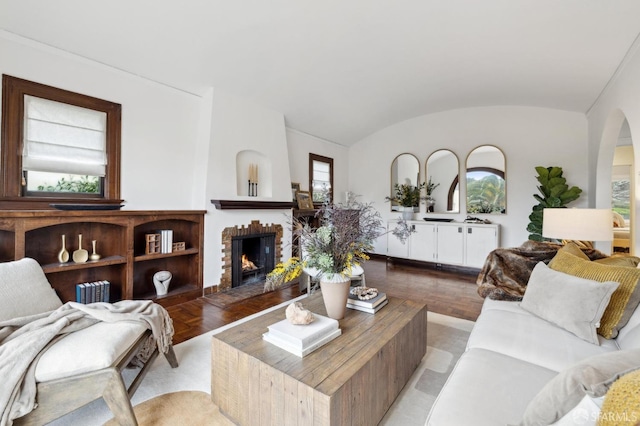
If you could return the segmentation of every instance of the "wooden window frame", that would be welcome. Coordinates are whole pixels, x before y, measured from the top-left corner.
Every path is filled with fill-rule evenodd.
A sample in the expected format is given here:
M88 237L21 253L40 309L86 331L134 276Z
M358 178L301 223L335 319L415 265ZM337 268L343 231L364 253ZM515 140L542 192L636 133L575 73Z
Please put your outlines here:
M121 105L104 100L3 74L2 83L2 130L0 146L0 209L51 209L50 203L121 204L120 193L121 120ZM104 194L94 195L61 193L54 196L31 196L22 194L22 157L24 126L24 95L30 95L36 97L73 105L106 113L107 118L106 141L107 166L102 189Z
M316 161L327 163L329 164L329 168L330 182L331 187L329 191L329 196L332 203L334 202L334 183L333 158L322 156L317 154L309 153L309 190L311 194L311 198L313 201L313 162ZM317 208L320 204L316 202L313 204Z

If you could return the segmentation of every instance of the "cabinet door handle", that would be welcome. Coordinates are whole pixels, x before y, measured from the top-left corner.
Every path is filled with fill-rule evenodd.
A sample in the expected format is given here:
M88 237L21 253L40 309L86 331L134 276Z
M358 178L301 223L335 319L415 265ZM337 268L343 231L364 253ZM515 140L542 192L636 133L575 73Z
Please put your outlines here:
M458 227L458 233L462 233L462 227Z
M472 234L472 228L467 228L467 232L470 234Z

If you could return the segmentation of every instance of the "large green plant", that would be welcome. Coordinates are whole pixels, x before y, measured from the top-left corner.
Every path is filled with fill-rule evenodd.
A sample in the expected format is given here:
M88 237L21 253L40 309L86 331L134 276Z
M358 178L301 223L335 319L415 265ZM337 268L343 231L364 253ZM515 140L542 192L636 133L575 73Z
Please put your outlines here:
M529 217L530 222L527 227L527 231L530 233L529 240L542 241L547 240L542 236L543 214L543 208L563 208L569 203L579 198L582 190L574 185L570 189L563 176L563 171L561 167L543 167L539 166L535 168L538 173L537 180L541 184L537 187L541 195L535 194L533 196L539 203L533 207L533 210Z
M395 202L404 207L418 207L421 200L421 190L427 185L424 182L416 186L408 184L395 184L394 187L395 195L390 197L386 197L386 200Z

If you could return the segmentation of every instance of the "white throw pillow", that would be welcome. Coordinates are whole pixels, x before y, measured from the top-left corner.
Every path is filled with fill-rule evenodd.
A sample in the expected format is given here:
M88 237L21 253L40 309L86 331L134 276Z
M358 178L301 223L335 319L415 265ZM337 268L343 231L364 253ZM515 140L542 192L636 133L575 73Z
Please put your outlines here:
M573 410L585 396L592 398L599 398L605 395L615 380L631 370L635 370L640 367L640 349L631 349L612 352L593 356L585 359L562 371L553 379L544 386L528 405L520 425L525 426L536 426L549 425L561 419Z
M54 310L60 307L62 303L48 281L41 267L34 259L24 258L17 261L0 263L0 322L16 318L38 314Z
M582 339L593 344L599 344L597 333L601 318L608 304L612 294L620 284L612 281L600 282L577 277L550 269L545 263L539 262L532 271L521 305L523 309L570 332Z

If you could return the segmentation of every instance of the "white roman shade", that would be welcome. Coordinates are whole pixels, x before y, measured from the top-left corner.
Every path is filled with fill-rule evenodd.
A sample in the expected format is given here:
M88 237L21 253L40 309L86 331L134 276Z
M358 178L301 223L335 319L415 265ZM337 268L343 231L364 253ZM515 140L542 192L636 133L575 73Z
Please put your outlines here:
M107 113L31 96L25 94L24 103L24 125L23 170L74 174L96 176L105 176L107 160L106 149L106 131Z
M313 160L313 179L314 183L317 182L320 184L327 183L325 184L330 185L330 171L329 164L324 162Z

